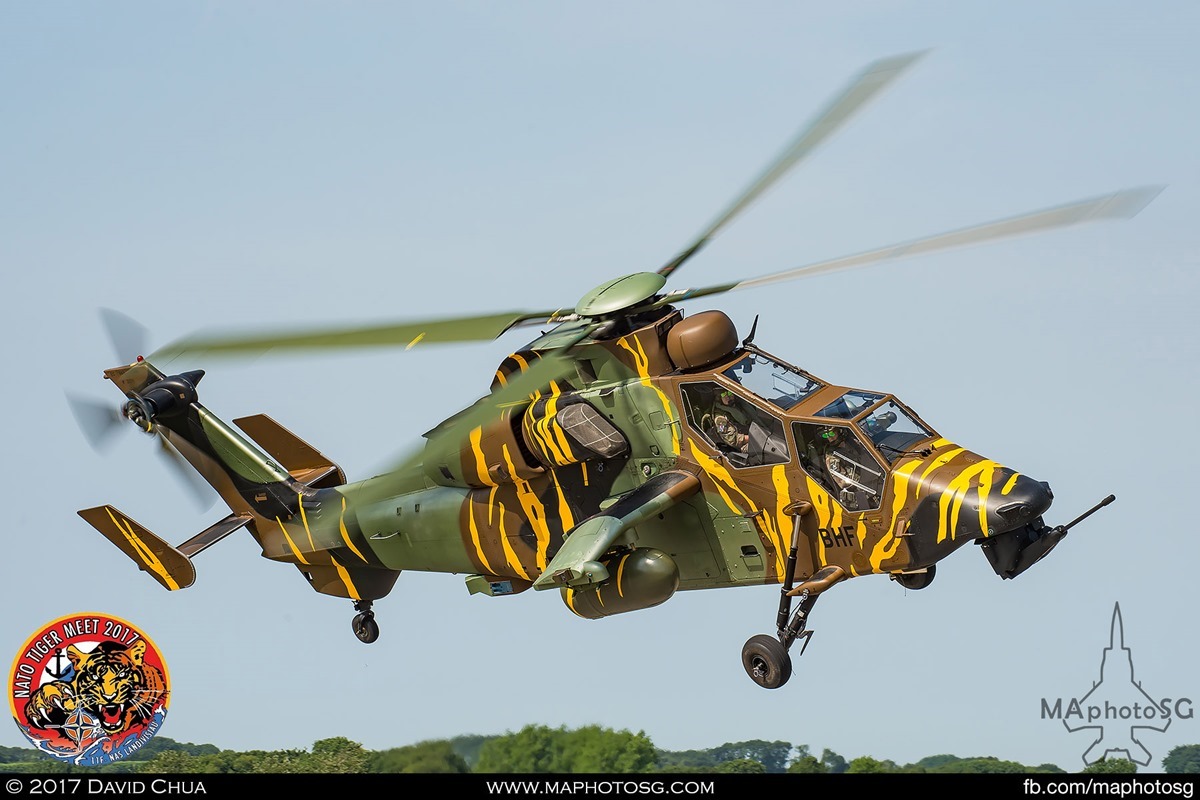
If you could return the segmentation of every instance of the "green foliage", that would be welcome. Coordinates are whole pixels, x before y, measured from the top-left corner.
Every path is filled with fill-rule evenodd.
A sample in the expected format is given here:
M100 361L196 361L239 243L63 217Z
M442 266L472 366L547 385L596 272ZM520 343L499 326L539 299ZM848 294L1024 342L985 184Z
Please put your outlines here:
M1172 749L1163 760L1163 771L1169 773L1200 773L1200 745L1181 745Z
M803 774L820 774L829 772L828 766L823 762L811 755L805 754L793 760L789 765L787 771L788 773Z
M182 743L166 737L155 736L137 751L137 759L142 760L152 759L160 753L170 751L177 751L186 753L190 755L211 755L219 752L219 748L211 744L202 744Z
M52 756L43 754L31 748L18 748L14 747L0 746L0 764L20 763L34 761L46 761L53 760Z
M1137 764L1129 759L1118 758L1110 759L1105 757L1085 767L1081 772L1086 773L1127 774L1137 772Z
M473 735L456 736L449 740L454 752L464 759L469 768L473 768L478 760L480 750L485 743L496 736Z
M740 742L726 743L711 749L679 751L659 751L658 771L673 772L712 772L725 762L748 759L763 765L767 773L786 773L793 759L810 757L807 745L795 746L788 742L781 741L749 740Z
M1031 771L1037 773L1067 774L1067 771L1056 765L1051 763L1044 763L1032 768Z
M827 748L823 750L820 760L827 768L828 772L836 774L844 773L848 769L848 765L844 757Z
M714 768L713 772L723 774L764 774L768 771L764 764L758 761L748 758L742 758L722 762Z
M710 771L716 765L717 761L714 757L710 748L705 750L667 751L659 751L658 756L659 771L674 772L701 772Z
M768 773L782 773L786 771L794 746L788 742L780 741L768 742L761 739L725 744L711 750L717 764L737 760L751 760L761 764Z
M195 755L179 750L165 750L139 768L141 773L216 774L306 773L313 774L341 774L365 772L369 753L358 743L341 736L316 741L311 750L250 751L246 752L223 751Z
M342 736L319 740L309 750L245 751L218 750L215 745L183 743L156 736L132 758L99 767L76 767L30 748L0 748L0 771L11 773L62 774L80 772L132 772L170 774L261 773L458 773L625 774L650 772L671 773L756 773L785 772L795 774L840 773L1066 773L1050 762L1033 767L988 756L962 758L951 754L932 755L908 765L864 755L849 761L826 747L817 758L805 746L779 741L753 740L723 744L706 750L659 751L643 732L616 731L596 726L573 729L531 725L515 733L496 736L468 735L446 740L431 740L381 751L366 751L361 745ZM1200 745L1179 745L1163 759L1164 772L1200 773ZM1138 765L1124 758L1102 760L1082 770L1089 773L1135 773Z
M181 750L167 750L160 753L143 765L140 772L154 774L196 774L210 771L201 768L202 759Z
M658 754L652 743L644 733L619 732L593 725L573 730L536 725L529 725L517 732L493 738L482 745L474 772L489 773L569 774L574 773L634 773L650 771L656 766Z
M850 761L846 772L850 774L864 774L887 773L898 771L897 765L893 762L889 760L879 760L869 756L860 756Z
M412 745L372 753L367 762L366 771L374 773L469 773L470 768L467 762L456 750L454 742L449 740L427 741Z
M1019 774L1063 771L1052 765L1043 765L1039 767L1030 767L1014 761L1002 760L991 756L961 758L943 755L923 759L917 763L930 773L1004 774Z

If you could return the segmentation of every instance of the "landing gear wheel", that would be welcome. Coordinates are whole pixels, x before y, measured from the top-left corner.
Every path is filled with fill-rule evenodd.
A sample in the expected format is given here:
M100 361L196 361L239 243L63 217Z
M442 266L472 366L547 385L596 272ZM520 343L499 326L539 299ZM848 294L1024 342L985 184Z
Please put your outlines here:
M930 585L934 579L936 570L936 565L931 565L924 572L907 574L901 573L895 575L895 580L902 586L907 589L916 590L922 589Z
M748 675L760 686L770 689L779 688L787 682L792 673L792 663L786 648L777 638L767 635L762 634L751 637L742 648L742 663Z
M370 611L366 611L358 614L352 619L352 628L356 637L361 641L365 643L373 643L378 639L380 631L378 624L374 618L374 613Z

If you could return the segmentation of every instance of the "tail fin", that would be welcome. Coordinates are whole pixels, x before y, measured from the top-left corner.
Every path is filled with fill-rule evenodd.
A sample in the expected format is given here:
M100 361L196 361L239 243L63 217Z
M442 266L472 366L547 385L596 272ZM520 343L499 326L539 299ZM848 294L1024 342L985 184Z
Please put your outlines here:
M175 548L152 532L111 505L104 505L79 511L79 515L96 529L167 590L187 589L195 581L195 570L190 558L244 526L252 519L249 515L230 515Z
M340 467L303 440L265 414L235 419L234 423L280 463L299 482L315 488L326 488L346 484L346 476Z

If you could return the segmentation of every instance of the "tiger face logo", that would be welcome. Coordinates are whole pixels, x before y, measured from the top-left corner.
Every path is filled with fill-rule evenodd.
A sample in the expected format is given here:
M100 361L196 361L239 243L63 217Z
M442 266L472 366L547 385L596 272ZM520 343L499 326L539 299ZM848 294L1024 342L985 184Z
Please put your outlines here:
M169 695L166 665L161 654L145 634L124 620L95 613L59 618L32 635L17 654L10 677L10 702L17 725L38 750L77 765L100 765L124 758L140 748L158 732L165 718Z

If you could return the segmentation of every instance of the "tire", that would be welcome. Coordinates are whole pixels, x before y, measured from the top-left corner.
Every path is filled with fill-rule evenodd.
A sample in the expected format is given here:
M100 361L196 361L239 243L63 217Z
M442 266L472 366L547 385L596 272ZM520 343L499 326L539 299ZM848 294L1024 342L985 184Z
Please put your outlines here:
M361 641L368 644L375 642L378 638L380 632L378 624L375 620L373 614L360 613L353 618L352 624L352 628L356 637Z
M792 675L792 664L789 654L782 644L775 637L761 634L751 637L742 648L742 663L747 673L753 681L763 688L774 689L783 686Z

